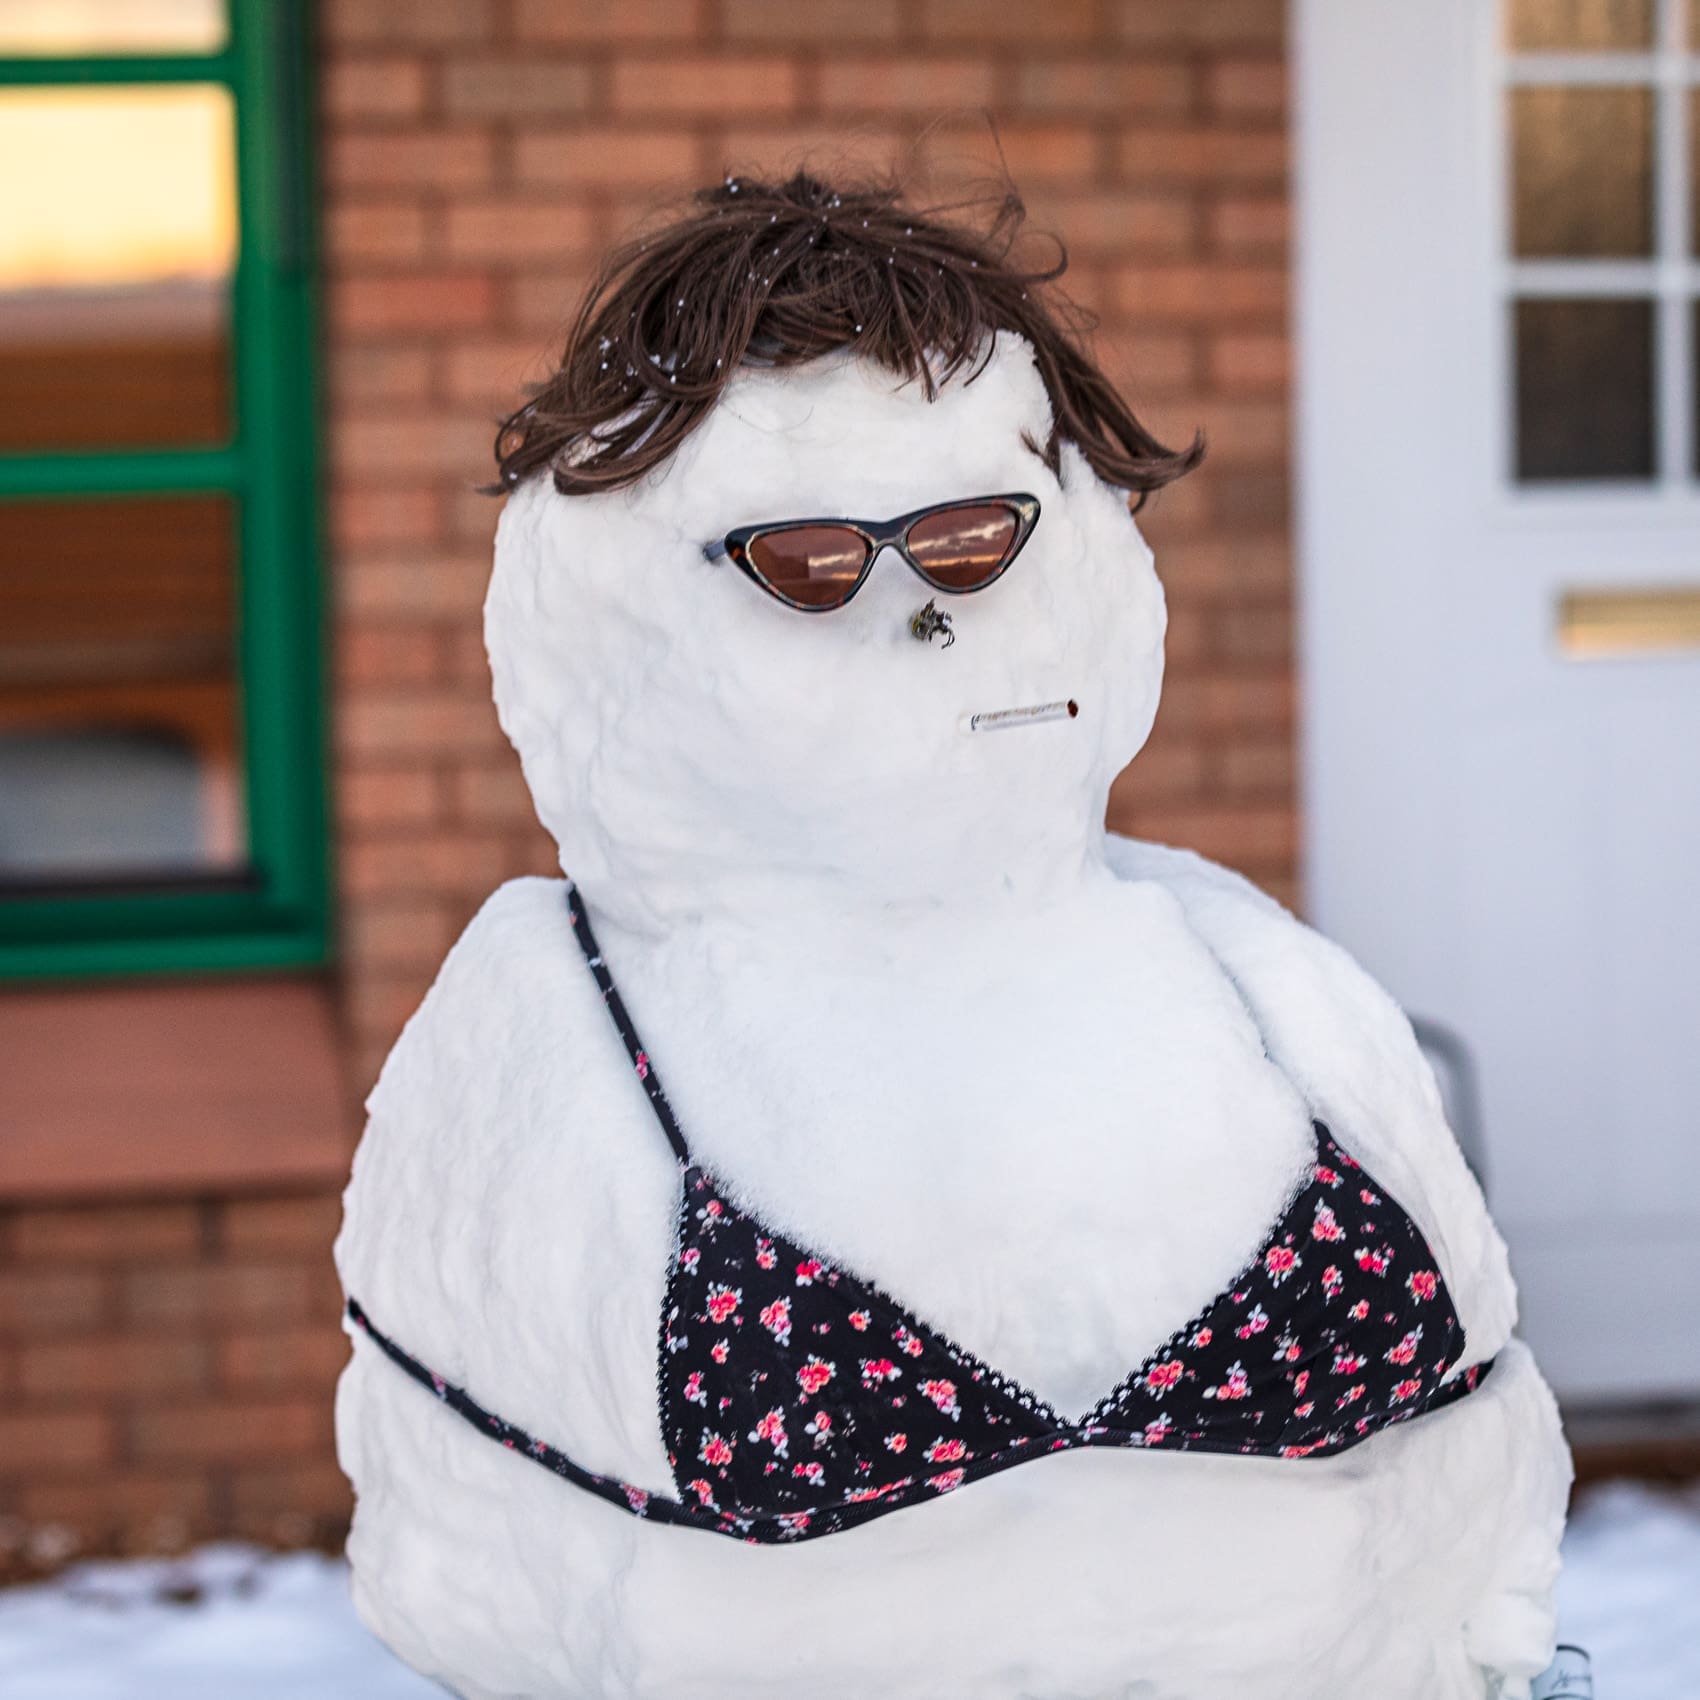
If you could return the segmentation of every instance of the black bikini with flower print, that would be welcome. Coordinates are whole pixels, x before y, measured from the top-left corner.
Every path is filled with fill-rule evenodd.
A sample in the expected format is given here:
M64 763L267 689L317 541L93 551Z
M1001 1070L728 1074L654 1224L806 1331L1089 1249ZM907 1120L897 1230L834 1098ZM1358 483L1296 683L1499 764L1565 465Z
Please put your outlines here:
M1452 1402L1477 1386L1490 1362L1447 1378L1465 1348L1463 1330L1433 1254L1413 1221L1316 1122L1316 1161L1283 1208L1272 1234L1236 1279L1080 1420L1072 1420L923 1323L883 1291L740 1212L692 1155L601 955L577 890L567 885L573 930L683 1175L678 1237L660 1328L660 1415L677 1497L653 1494L584 1467L490 1411L402 1350L350 1298L347 1315L391 1360L484 1434L625 1510L650 1518L767 1543L833 1533L1021 1462L1084 1445L1299 1458L1337 1453L1385 1427Z

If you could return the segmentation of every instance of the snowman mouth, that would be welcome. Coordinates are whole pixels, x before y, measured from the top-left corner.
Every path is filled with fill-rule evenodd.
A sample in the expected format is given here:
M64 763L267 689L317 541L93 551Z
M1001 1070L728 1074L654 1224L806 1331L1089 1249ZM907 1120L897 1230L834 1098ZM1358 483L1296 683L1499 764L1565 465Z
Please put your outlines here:
M973 733L1010 729L1062 720L1073 720L1079 716L1079 704L1073 698L1053 702L974 713L963 717L960 723L962 731Z

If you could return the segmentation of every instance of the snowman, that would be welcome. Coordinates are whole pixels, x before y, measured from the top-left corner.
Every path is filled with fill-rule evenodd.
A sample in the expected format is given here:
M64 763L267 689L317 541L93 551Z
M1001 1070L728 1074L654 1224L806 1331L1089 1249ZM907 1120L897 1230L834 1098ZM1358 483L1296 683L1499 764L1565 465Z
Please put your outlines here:
M1570 1469L1553 1400L1520 1340L1506 1257L1401 1011L1349 958L1235 875L1187 853L1105 834L1107 791L1152 727L1162 672L1164 597L1129 505L1198 458L1166 451L1133 419L1011 253L1012 206L987 234L803 176L779 185L732 179L615 259L575 324L557 377L510 421L486 632L499 712L568 876L503 885L456 944L372 1092L337 1251L354 1351L338 1392L339 1453L358 1494L350 1551L362 1617L413 1666L471 1698L825 1700L1462 1700L1524 1695L1553 1653L1552 1593Z

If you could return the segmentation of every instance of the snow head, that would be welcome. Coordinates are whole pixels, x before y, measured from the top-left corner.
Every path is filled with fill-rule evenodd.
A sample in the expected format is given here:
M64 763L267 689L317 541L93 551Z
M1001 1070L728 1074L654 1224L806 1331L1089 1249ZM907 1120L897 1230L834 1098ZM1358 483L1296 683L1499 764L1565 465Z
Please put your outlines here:
M631 403L597 434L564 432L551 477L520 475L500 524L485 623L499 712L565 867L632 925L661 925L680 911L781 905L795 888L827 882L848 899L898 905L1008 890L1029 896L1097 852L1109 784L1148 736L1160 691L1164 598L1121 487L1096 472L1059 411L1048 320L1004 326L978 306L955 359L936 328L907 368L862 323L879 305L854 299L823 309L845 320L845 345L787 359L780 288L819 289L810 268L840 250L838 266L889 290L888 249L835 238L844 215L825 190L803 178L779 191L728 185L709 224L729 203L790 235L796 263L762 280L767 302L751 311L745 350L688 431L630 481L585 478L600 440L623 427L638 450L668 421L659 408L635 434ZM984 591L939 597L889 548L848 606L819 614L789 608L704 548L740 524L828 516L880 521L934 503L1012 491L1036 496L1041 516L1013 566ZM574 339L655 390L706 356L690 341L691 283L672 275L651 285L676 306L674 347L625 347L610 329L644 343L644 305L581 321ZM1079 714L989 733L966 730L971 715L1073 700ZM934 596L954 628L950 646L916 640L911 622ZM970 247L960 269L1011 277L995 254Z

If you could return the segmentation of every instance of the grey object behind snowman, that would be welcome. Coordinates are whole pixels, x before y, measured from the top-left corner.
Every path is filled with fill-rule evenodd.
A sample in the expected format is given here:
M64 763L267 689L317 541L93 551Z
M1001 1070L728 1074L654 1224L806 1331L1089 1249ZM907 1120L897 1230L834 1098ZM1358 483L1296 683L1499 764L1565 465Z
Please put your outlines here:
M1453 1029L1427 1018L1412 1016L1411 1023L1419 1045L1435 1071L1447 1117L1466 1160L1485 1193L1487 1189L1485 1145L1476 1067L1467 1043ZM1533 1683L1530 1700L1595 1700L1590 1658L1585 1650L1572 1644L1559 1644L1552 1665Z
M1530 1700L1594 1700L1595 1692L1591 1671L1591 1661L1585 1650L1571 1644L1559 1644L1552 1665L1533 1683Z

